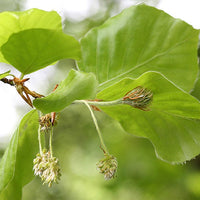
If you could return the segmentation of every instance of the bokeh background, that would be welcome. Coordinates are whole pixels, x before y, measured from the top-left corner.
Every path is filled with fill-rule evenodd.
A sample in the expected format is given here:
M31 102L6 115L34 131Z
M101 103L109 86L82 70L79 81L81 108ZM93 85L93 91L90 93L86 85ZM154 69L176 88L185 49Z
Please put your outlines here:
M199 157L182 165L171 165L162 161L157 159L152 144L147 140L142 138L138 138L123 131L119 124L101 112L95 112L107 146L111 153L117 157L119 166L116 178L110 181L105 181L102 175L97 172L96 167L96 162L103 158L103 154L99 147L99 141L98 136L88 110L82 105L71 105L60 113L60 120L54 130L54 135L53 144L55 155L59 158L62 171L62 175L60 183L55 185L51 188L42 185L39 178L36 178L23 189L23 200L133 200L200 200L200 161ZM200 28L200 17L197 4L199 0L182 1L178 0L92 0L75 0L71 1L65 0L0 0L0 11L14 11L25 10L34 7L46 10L56 10L63 18L64 29L65 33L72 35L79 40L90 29L101 24L110 17L118 13L123 9L132 5L143 2L149 5L163 9L167 12L186 21L191 24L196 28ZM0 107L1 112L0 119L1 130L0 137L0 155L1 157L11 137L15 127L23 115L31 109L21 99L13 88L6 84L0 83L0 94L1 92ZM30 75L31 80L27 85L31 89L46 95L54 88L55 84L60 82L75 65L74 60L61 60L54 66L50 66ZM4 64L0 64L0 74L9 68L16 76L20 74L13 68Z

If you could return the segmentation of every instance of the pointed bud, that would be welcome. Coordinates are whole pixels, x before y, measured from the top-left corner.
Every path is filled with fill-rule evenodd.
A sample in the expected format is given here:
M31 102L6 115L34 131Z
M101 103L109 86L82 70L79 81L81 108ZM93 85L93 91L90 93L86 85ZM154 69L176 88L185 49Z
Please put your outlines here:
M105 180L109 180L115 177L116 171L117 171L117 167L118 165L117 160L114 156L107 154L105 154L105 157L97 163L97 168L100 173L104 174L104 178Z
M153 97L153 93L149 90L140 86L137 87L130 91L124 96L122 100L123 104L127 104L136 108L146 111L148 110L147 108L150 104L152 101Z

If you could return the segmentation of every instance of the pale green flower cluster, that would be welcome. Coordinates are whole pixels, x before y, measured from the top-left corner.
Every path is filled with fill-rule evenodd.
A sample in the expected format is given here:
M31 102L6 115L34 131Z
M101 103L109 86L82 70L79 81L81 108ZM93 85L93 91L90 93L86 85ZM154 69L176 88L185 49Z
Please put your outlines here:
M114 178L117 170L117 166L118 166L117 160L114 156L107 154L105 154L105 157L97 163L97 167L98 171L104 175L104 179L106 180L110 180L110 179Z
M60 172L59 162L57 158L52 156L50 152L50 151L43 150L42 154L40 154L38 153L36 157L33 161L34 167L33 166L34 173L35 175L40 177L43 182L43 184L48 184L49 187L51 187L53 182L57 183L60 178L61 175Z

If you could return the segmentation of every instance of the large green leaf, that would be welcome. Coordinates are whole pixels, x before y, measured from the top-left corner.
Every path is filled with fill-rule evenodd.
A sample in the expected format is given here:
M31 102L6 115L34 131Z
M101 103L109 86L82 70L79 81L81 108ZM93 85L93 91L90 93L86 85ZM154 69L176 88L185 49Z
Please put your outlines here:
M159 73L153 72L147 72L137 79L126 78L115 84L105 89L98 94L97 98L105 100L112 100L121 98L130 90L138 86L142 86L149 89L153 92L153 98L152 105L150 105L150 111L143 111L132 107L128 105L118 105L107 107L101 107L102 110L115 119L119 121L122 126L126 131L135 135L147 138L153 143L157 156L162 159L169 162L174 163L185 162L183 161L189 160L200 153L200 136L199 132L200 128L200 102L189 94L178 88Z
M189 25L179 19L175 19L164 12L153 7L150 7L142 4L128 8L118 15L110 19L104 24L92 30L81 39L82 53L82 59L79 63L80 69L87 72L91 72L95 73L100 84L100 89L104 88L125 77L129 77L136 78L143 73L147 71L157 71L162 73L169 79L182 88L187 91L191 90L197 75L198 70L197 61L197 48L199 31L194 29Z
M0 46L2 46L8 39L12 34L23 30L31 29L36 28L53 29L62 30L61 17L54 11L49 12L37 9L30 9L30 10L19 12L4 12L0 13ZM0 62L7 62L4 58L0 51Z
M54 112L58 112L62 110L73 102L74 100L87 99L94 97L95 95L97 83L95 75L91 73L86 73L73 70L71 70L68 75L66 79L61 82L57 89L46 97L38 99L33 100L33 105L44 113Z
M38 115L36 109L28 113L22 120L18 128L13 136L7 149L5 152L3 157L0 163L0 199L3 200L13 199L17 200L21 200L22 191L22 187L33 179L33 160L38 150L37 129L38 131Z
M28 74L38 70L45 67L50 64L58 60L65 58L79 59L80 55L80 46L78 41L71 36L65 34L61 31L46 29L31 29L27 30L21 31L12 35L8 40L1 48L1 50L6 60L11 64L17 69L24 74Z

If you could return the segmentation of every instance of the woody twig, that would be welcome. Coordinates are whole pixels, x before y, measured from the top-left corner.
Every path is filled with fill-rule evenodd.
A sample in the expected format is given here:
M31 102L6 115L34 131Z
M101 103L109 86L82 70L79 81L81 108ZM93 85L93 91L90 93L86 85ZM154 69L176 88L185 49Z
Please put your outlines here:
M44 97L43 95L39 94L34 91L29 90L24 84L25 82L29 80L29 78L27 78L20 80L19 78L15 77L14 76L13 82L15 87L17 91L24 100L27 103L32 107L33 107L32 100L31 102L30 96L34 97L35 98L39 98Z

